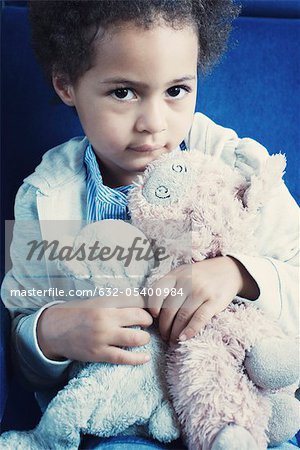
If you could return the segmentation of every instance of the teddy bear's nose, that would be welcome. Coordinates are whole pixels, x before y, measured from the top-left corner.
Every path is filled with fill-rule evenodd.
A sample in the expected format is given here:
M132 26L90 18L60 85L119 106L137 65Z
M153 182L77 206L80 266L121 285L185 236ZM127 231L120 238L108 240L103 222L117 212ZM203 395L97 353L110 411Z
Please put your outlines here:
M155 196L161 199L170 198L170 192L168 188L166 186L162 185L158 187L157 187L155 191Z

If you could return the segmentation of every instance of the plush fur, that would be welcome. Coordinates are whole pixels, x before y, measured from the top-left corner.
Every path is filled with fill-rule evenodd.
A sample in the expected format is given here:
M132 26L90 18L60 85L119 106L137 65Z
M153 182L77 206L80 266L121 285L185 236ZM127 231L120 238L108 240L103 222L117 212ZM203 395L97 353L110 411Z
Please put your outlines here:
M169 353L167 378L174 407L178 415L186 441L190 449L210 449L217 435L221 443L220 433L227 433L226 426L233 423L239 426L230 430L231 437L236 432L237 448L254 449L253 442L246 446L247 439L240 440L240 426L250 432L258 450L266 447L268 442L274 446L292 436L299 428L297 401L293 397L299 374L298 345L294 339L289 339L273 321L269 320L252 305L240 303L231 305L212 320L198 336L189 341L181 343ZM280 186L285 165L284 155L276 155L269 158L255 170L245 164L244 174L218 160L194 151L172 153L152 163L136 184L136 189L131 192L129 202L133 223L158 245L167 248L170 258L153 271L149 283L178 266L217 256L231 254L264 255L264 249L257 236L261 216L260 211ZM277 390L296 383L282 395L286 401L277 402ZM286 419L282 427L282 416ZM230 446L221 448L230 450Z
M293 397L294 385L298 378L297 347L279 328L252 305L234 302L226 310L214 317L201 333L191 340L179 344L167 351L154 326L150 329L151 342L142 348L134 348L130 351L148 350L151 355L151 362L141 366L120 366L98 363L74 363L70 372L70 381L51 402L35 431L22 433L14 432L4 433L0 439L1 448L37 450L41 448L74 449L78 447L81 433L109 436L120 434L147 434L163 442L168 442L178 437L180 429L166 390L167 384L183 435L190 450L233 450L233 445L240 450L266 449L268 440L277 444L293 435L297 429L295 421L297 404ZM132 288L150 284L180 265L235 252L253 255L262 254L256 234L260 218L259 212L274 190L278 188L285 165L284 157L280 155L267 159L265 164L255 172L242 174L219 160L195 152L174 152L153 162L138 180L128 199L132 225L118 221L105 221L91 224L82 230L73 243L75 251L81 244L98 241L100 246L106 245L127 247L137 237L151 241L153 253L160 246L165 248L169 257L158 264L153 261L133 261L127 266L116 258L106 261L71 261L60 266L80 286Z
M151 356L150 362L143 365L117 365L105 363L90 363L74 362L71 366L69 372L70 381L51 401L36 428L28 432L9 431L0 437L0 448L12 450L39 450L43 449L60 450L77 450L82 434L89 434L105 437L130 434L148 436L166 443L179 438L180 428L173 408L168 395L165 377L165 356L167 352L167 346L159 337L156 328L152 326L150 342L143 347L128 348L132 351L147 351ZM124 260L120 262L116 256L107 261L98 260L91 262L87 258L83 261L73 260L61 262L60 269L74 279L76 289L85 290L97 288L116 288L120 293L128 289L141 288L154 265L154 259L137 261L133 259L127 267ZM146 236L140 231L126 222L114 220L108 220L87 225L75 238L69 237L63 238L63 246L72 241L74 252L83 244L87 247L97 242L99 247L108 246L113 249L118 245L126 249L137 239L146 240Z

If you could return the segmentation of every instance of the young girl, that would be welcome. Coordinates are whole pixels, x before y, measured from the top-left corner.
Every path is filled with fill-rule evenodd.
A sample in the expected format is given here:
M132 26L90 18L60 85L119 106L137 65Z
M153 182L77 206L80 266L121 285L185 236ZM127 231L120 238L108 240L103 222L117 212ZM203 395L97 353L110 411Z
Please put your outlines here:
M103 361L119 364L142 364L148 362L148 355L142 352L128 352L123 347L143 346L150 339L147 331L129 328L137 324L146 329L153 321L152 316L159 316L159 326L162 337L169 341L192 338L216 313L223 311L237 294L247 301L254 301L271 316L279 320L284 329L295 334L297 330L297 206L284 185L262 213L261 224L262 258L256 258L245 255L215 258L178 269L161 282L184 291L171 306L169 298L152 297L148 312L143 307L143 300L124 298L116 305L113 298L77 300L66 292L63 301L50 288L58 284L52 264L47 260L47 277L42 276L41 261L24 258L34 231L43 240L50 235L48 221L60 221L66 230L70 222L80 228L84 222L110 218L127 219L126 196L136 175L142 172L150 161L177 148L193 148L221 159L243 171L254 172L267 158L267 151L251 139L239 139L233 131L219 126L203 115L195 112L198 69L205 70L218 58L225 46L231 23L238 11L230 0L103 0L99 1L31 1L30 6L34 46L38 58L60 99L76 110L87 137L73 139L47 152L34 174L27 178L18 193L15 206L16 220L12 250L13 269L6 276L1 295L13 318L13 344L16 367L35 390L42 410L67 379L67 370L72 361ZM21 288L27 292L27 296L20 298L12 295L12 290ZM124 448L130 448L129 443L124 441ZM193 282L189 282L191 270Z

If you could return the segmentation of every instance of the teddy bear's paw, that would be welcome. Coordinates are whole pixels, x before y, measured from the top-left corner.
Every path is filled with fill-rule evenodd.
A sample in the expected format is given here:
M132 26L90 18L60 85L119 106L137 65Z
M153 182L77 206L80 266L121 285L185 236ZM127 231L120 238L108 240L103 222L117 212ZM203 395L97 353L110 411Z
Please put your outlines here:
M180 434L180 430L179 425L176 418L175 413L169 401L163 401L161 405L157 408L151 417L149 421L149 432L151 436L161 442L168 443L179 438Z
M284 393L277 393L269 396L272 404L272 414L269 420L267 436L268 436L270 446L276 446L292 438L297 432L299 428L300 417L299 406L299 401L291 395Z
M289 338L273 338L266 338L257 343L247 354L244 364L246 370L251 380L258 386L265 389L279 389L294 384L299 378L299 367L298 346L295 341Z
M36 439L33 432L21 431L23 432L17 431L9 431L2 434L0 438L0 446L1 450L41 450L42 447ZM54 450L54 446L53 448L52 450Z
M214 440L212 445L211 450L260 450L257 444L252 436L249 431L242 427L234 424L225 427L219 432Z

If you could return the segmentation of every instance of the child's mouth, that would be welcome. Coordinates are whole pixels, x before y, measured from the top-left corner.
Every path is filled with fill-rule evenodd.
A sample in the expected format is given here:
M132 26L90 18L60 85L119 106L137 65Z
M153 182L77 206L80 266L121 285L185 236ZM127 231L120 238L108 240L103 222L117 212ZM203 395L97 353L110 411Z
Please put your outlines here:
M136 152L141 153L154 152L154 151L162 149L165 146L159 145L148 145L147 144L143 145L134 147L128 147L128 149Z

